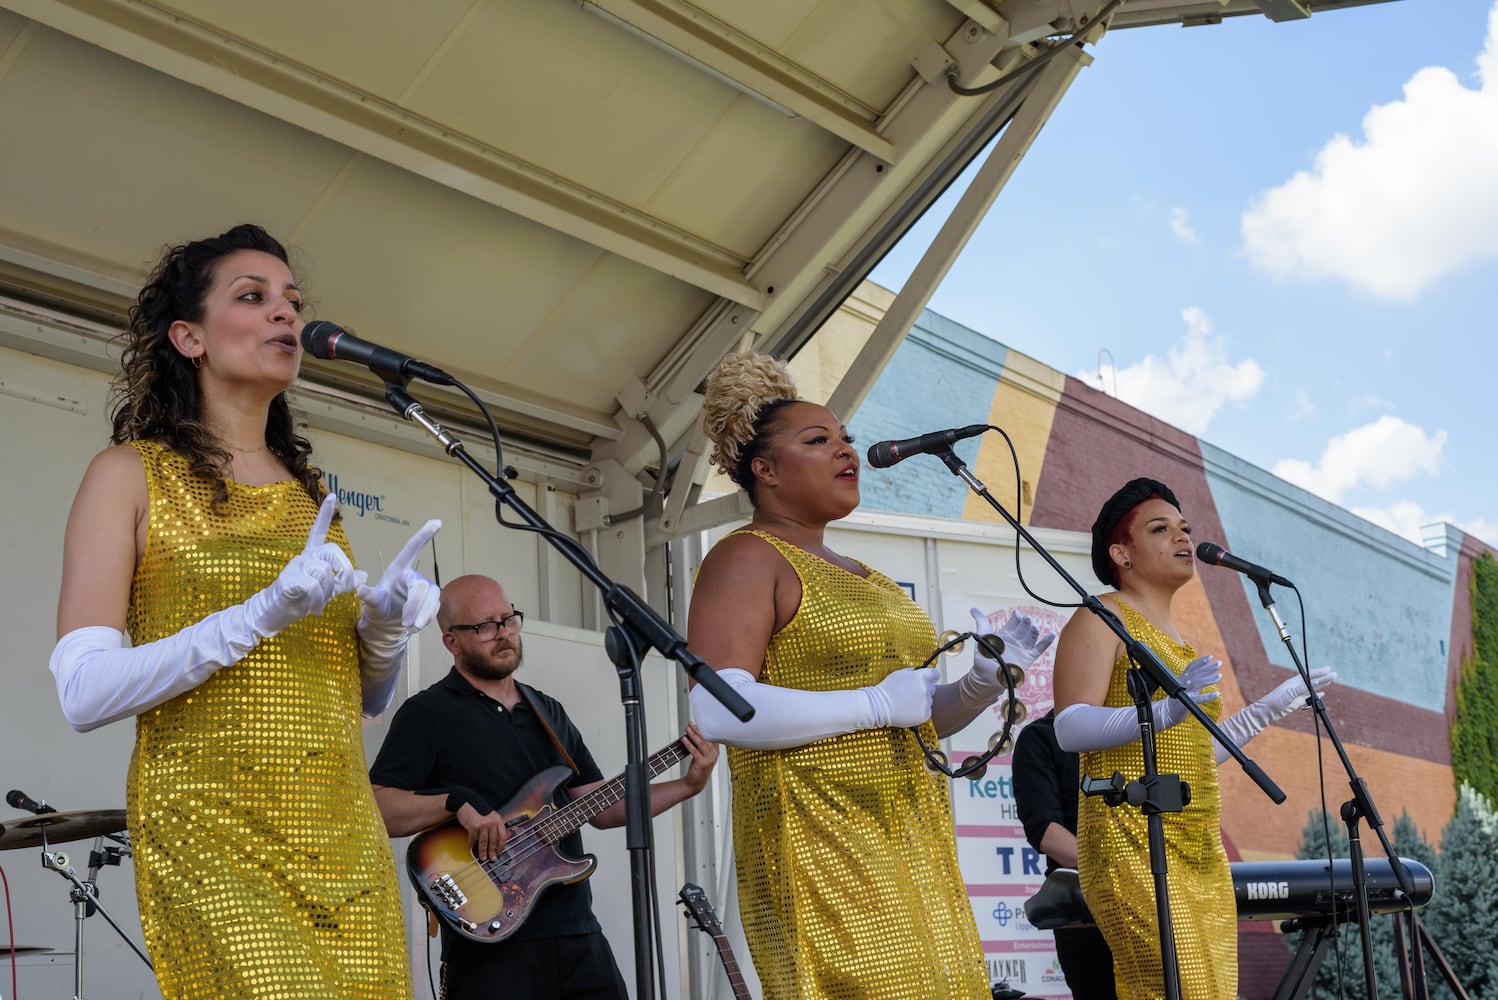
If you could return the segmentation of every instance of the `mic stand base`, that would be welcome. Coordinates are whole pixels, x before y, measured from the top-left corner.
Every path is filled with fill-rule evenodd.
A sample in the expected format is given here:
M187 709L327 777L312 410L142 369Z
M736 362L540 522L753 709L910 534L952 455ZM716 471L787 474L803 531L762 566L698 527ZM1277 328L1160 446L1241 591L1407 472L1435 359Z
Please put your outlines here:
M1420 1000L1428 1000L1429 988L1424 966L1422 949L1429 954L1457 1000L1469 1000L1469 995L1460 982L1449 962L1414 910L1394 915L1396 946L1400 960L1401 983L1404 996Z

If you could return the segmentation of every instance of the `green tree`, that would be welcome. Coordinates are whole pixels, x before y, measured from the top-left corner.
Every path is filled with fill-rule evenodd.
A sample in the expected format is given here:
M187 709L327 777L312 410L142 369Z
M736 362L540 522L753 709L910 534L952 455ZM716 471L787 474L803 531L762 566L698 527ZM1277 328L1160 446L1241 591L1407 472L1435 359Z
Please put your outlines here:
M1414 820L1406 809L1395 821L1392 828L1392 841L1399 856L1417 861L1436 871L1439 859L1436 847L1425 840Z
M1363 964L1361 930L1355 918L1356 903L1349 894L1342 898L1351 918L1340 925L1315 977L1313 995L1318 997L1365 996L1365 972ZM1339 816L1328 816L1317 809L1309 815L1296 856L1303 859L1349 858L1350 849L1345 827ZM1397 995L1400 988L1399 959L1392 915L1375 914L1371 919L1370 932L1376 979L1381 996ZM1435 849L1421 835L1413 819L1404 811L1391 827L1390 837L1397 855L1422 863L1435 872L1438 857ZM1372 831L1364 827L1359 832L1365 860L1382 859L1382 845ZM1287 935L1287 943L1292 950L1300 947L1304 932Z
M1472 998L1498 998L1498 818L1491 801L1465 784L1459 790L1457 810L1442 834L1441 863L1433 901L1424 913L1426 926ZM1450 995L1433 987L1432 997Z
M1472 562L1471 601L1474 643L1472 655L1464 658L1455 694L1455 714L1450 735L1453 774L1457 785L1468 785L1491 801L1498 800L1498 564L1490 550Z

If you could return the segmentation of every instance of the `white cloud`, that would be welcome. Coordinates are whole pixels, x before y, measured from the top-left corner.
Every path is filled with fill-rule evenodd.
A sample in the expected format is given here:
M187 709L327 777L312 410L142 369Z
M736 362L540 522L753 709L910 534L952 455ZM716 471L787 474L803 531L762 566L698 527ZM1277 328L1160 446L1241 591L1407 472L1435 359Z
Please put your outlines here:
M1420 473L1433 474L1438 473L1447 436L1444 430L1431 434L1396 417L1387 415L1331 439L1316 464L1296 459L1285 459L1274 465L1273 473L1334 503L1338 503L1349 490L1364 486L1381 489Z
M1364 118L1362 139L1337 134L1316 154L1313 167L1260 195L1243 214L1241 226L1246 250L1256 264L1279 277L1339 278L1378 297L1411 301L1433 283L1479 259L1498 256L1498 110L1498 3L1489 13L1488 35L1478 62L1478 87L1469 89L1449 68L1433 67L1420 70L1405 83L1403 100L1373 107Z
M1201 435L1224 403L1245 401L1256 395L1265 379L1261 366L1251 358L1236 363L1228 362L1224 338L1213 337L1208 316L1194 305L1181 313L1189 328L1180 342L1168 349L1165 359L1150 354L1130 366L1117 370L1111 382L1095 372L1077 373L1076 377L1100 389L1115 387L1119 399L1194 435Z
M1490 546L1498 548L1498 520L1486 518L1481 518L1460 520L1442 517L1443 520L1450 520L1466 532L1478 538Z
M1433 519L1427 516L1418 504L1408 501L1399 501L1385 507L1379 508L1354 506L1349 508L1351 512L1389 531L1417 544L1422 544L1421 527L1441 518Z
M1395 406L1390 400L1371 394L1363 394L1355 397L1349 402L1349 411L1355 413L1365 410L1373 409L1378 410L1391 410Z
M1419 504L1409 501L1399 501L1381 508L1352 507L1351 512L1417 544L1422 544L1421 530L1423 526L1443 522L1454 524L1465 532L1491 545L1498 546L1498 521L1482 518L1462 520L1448 513L1427 514Z
M1302 389L1296 391L1296 406L1289 418L1292 422L1314 418L1318 412L1317 408L1307 393Z
M1174 235L1186 243L1195 244L1199 242L1199 238L1191 222L1188 211L1183 206L1174 206L1171 210L1169 225Z

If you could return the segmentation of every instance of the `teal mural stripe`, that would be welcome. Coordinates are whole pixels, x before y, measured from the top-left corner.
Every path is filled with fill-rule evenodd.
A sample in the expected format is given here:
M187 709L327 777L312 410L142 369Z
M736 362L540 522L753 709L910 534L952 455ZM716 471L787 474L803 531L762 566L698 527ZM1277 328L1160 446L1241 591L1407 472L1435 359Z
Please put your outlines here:
M923 312L849 424L863 455L867 446L879 440L903 438L951 427L986 422L1009 349L963 325L928 311ZM864 467L861 476L861 506L872 509L961 519L968 490L966 484L951 473L938 458L919 455L885 471ZM975 462L981 439L959 442L954 450L970 466Z
M1447 658L1458 554L1440 555L1374 525L1220 449L1201 442L1203 462L1225 535L1218 542L1243 558L1268 567L1296 583L1306 603L1307 623L1303 624L1293 593L1278 587L1272 592L1278 611L1293 636L1308 636L1311 664L1336 667L1339 683L1435 712L1444 711ZM1290 668L1290 658L1252 583L1241 577L1267 655L1272 663ZM1204 566L1202 572L1228 572Z

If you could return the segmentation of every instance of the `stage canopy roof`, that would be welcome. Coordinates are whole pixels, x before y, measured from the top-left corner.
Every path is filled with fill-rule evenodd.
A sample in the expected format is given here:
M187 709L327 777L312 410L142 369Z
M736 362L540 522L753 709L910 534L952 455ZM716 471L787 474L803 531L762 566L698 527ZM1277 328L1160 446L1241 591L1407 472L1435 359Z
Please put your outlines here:
M667 501L667 523L676 523L703 463L695 429L701 378L725 352L748 345L792 356L944 188L991 146L984 193L968 202L916 282L911 319L1106 30L1166 25L1210 25L1235 15L1290 20L1358 4L1347 0L606 0L174 0L0 0L0 343L108 369L117 361L102 345L161 246L253 219L292 243L316 315L454 372L489 402L519 452L554 470L610 463L624 474L651 481L664 449L682 469ZM856 405L905 330L892 322L838 392L843 405ZM355 366L315 362L304 373L316 385L377 400L379 382ZM457 398L423 389L438 411Z

